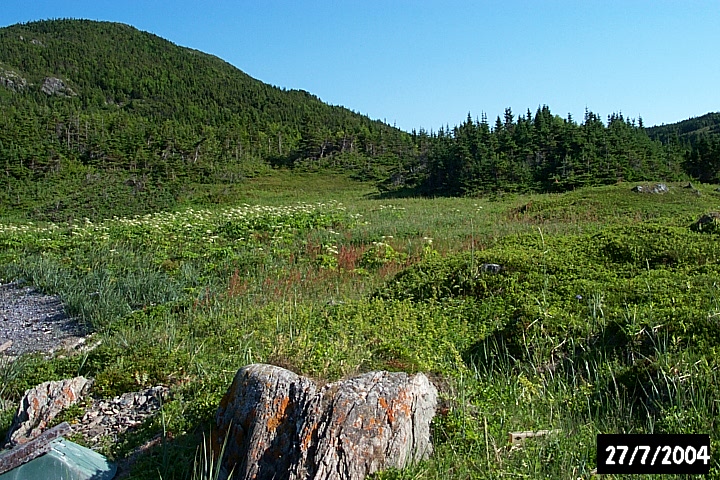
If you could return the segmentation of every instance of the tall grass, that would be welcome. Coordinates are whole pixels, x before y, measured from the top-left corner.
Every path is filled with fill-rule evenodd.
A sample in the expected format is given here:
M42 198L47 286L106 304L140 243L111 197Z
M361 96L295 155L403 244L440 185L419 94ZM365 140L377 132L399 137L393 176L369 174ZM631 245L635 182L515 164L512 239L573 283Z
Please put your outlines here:
M625 186L584 189L562 195L510 196L495 200L466 198L388 199L368 197L369 188L334 178L260 177L246 190L244 200L274 208L239 207L235 214L222 208L43 230L44 225L0 227L0 274L5 278L22 278L63 298L67 310L100 331L104 343L73 367L96 379L96 394L109 396L157 383L171 384L173 397L162 407L167 416L148 427L147 437L166 429L168 440L164 451L151 452L132 474L144 478L211 478L216 470L199 434L211 428L215 409L238 368L252 362L272 362L325 382L372 369L428 372L438 384L442 400L433 431L436 453L430 460L404 471L379 473L376 478L587 478L595 465L595 436L599 433L710 433L717 448L718 352L717 282L720 272L713 237L688 231L692 217L714 208L718 199L707 186L700 197L678 188L663 197L635 195ZM22 374L33 378L50 377L68 369L59 360L43 361L29 358ZM561 432L510 445L508 432L547 429ZM121 455L143 439L130 436L107 454ZM282 207L300 200L327 203L311 211ZM3 396L15 402L18 379L10 375ZM504 265L497 275L481 270L483 262ZM251 223L240 221L239 212L259 212Z

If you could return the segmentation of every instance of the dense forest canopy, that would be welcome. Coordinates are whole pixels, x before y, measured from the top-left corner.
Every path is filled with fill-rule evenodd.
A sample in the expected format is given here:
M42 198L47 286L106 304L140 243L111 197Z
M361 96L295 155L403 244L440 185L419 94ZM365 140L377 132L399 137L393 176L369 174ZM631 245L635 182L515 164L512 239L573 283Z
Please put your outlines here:
M209 175L218 168L228 168L257 159L320 158L336 153L356 153L371 156L397 150L410 137L399 130L341 107L329 106L305 91L279 89L256 80L218 58L175 45L156 36L122 24L79 20L54 20L0 28L0 66L5 87L2 96L3 121L1 142L4 156L9 159L24 158L27 162L12 162L10 174L21 177L55 167L66 158L97 166L112 167L119 163L152 174ZM66 89L47 94L48 78L60 80Z
M123 24L82 20L51 20L0 28L0 166L4 171L0 178L0 205L15 209L32 208L35 215L58 219L69 204L85 203L88 216L107 215L108 205L125 204L133 213L174 206L189 184L233 184L272 167L350 170L359 178L377 180L385 190L403 189L423 194L471 194L501 191L559 191L587 185L650 179L680 179L689 175L706 182L717 181L720 173L720 113L671 125L646 129L641 121L613 114L605 121L589 110L581 122L552 114L548 106L516 116L509 108L491 124L485 116L434 132L406 132L341 107L328 105L306 91L281 89L262 83L216 57L175 45L161 38ZM105 200L97 201L82 191L92 192L97 198L100 184Z
M680 142L664 144L648 137L641 120L627 119L621 114L610 114L605 125L598 115L588 110L581 123L552 114L548 106L542 106L533 114L529 109L525 115L515 116L509 108L491 125L485 116L475 121L469 113L465 122L451 130L442 129L435 134L412 133L416 143L427 145L424 156L418 158L415 164L406 166L405 172L423 172L414 181L425 191L444 194L469 194L502 191L561 191L583 186L629 181L682 178L684 174L682 167L686 146ZM395 183L403 180L404 172L396 172Z

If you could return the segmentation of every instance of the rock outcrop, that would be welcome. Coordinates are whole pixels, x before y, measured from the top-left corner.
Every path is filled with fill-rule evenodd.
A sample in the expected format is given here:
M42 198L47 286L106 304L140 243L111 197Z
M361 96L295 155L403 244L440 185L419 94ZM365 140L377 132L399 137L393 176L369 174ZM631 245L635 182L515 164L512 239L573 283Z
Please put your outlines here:
M61 79L54 77L46 77L43 82L41 89L41 91L48 95L69 96L75 96L76 94L73 90L64 83Z
M11 70L7 70L0 68L0 84L6 88L16 93L24 91L27 86L27 81L21 76L17 73Z
M12 446L25 443L37 437L45 430L47 426L63 409L76 403L89 391L93 381L80 376L69 380L45 382L25 392L7 435L6 443Z
M431 456L430 423L435 414L437 391L424 374L409 375L404 373L372 372L326 385L319 390L312 380L278 367L255 363L238 371L216 414L217 429L213 436L213 446L216 455L225 447L221 463L225 478L232 470L234 479L308 480L313 479L360 480L375 472L392 467L400 469Z
M633 188L632 191L638 193L643 193L662 194L667 193L670 191L667 185L663 183L658 183L651 185L638 185Z

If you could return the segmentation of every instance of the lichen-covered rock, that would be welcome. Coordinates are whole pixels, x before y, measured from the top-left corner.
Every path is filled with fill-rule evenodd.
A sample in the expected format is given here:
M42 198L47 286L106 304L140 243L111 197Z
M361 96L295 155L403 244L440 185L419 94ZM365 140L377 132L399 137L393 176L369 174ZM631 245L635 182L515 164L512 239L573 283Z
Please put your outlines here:
M89 390L93 381L80 376L62 381L55 381L45 382L25 392L7 435L6 443L12 446L25 443L39 436L61 410L78 402Z
M231 386L221 401L216 417L217 429L214 438L214 449L216 454L225 443L225 454L223 461L227 472L234 470L233 479L285 478L291 466L298 462L300 451L297 447L298 431L303 409L316 392L316 385L310 380L278 367L262 364L252 364L238 371Z
M431 454L430 423L435 414L437 391L424 374L408 375L404 373L373 372L327 385L318 390L311 380L275 366L256 364L239 369L216 414L217 428L213 439L216 455L225 443L222 465L225 476L232 470L234 479L272 479L303 480L318 479L359 480L375 472L392 467L400 469L426 458Z
M404 373L373 372L325 386L313 400L303 419L303 428L300 433L302 460L291 478L304 479L328 479L332 478L362 480L369 474L392 467L400 469L424 459L432 453L432 445L430 441L430 423L435 414L437 395L435 388L423 374L409 376Z

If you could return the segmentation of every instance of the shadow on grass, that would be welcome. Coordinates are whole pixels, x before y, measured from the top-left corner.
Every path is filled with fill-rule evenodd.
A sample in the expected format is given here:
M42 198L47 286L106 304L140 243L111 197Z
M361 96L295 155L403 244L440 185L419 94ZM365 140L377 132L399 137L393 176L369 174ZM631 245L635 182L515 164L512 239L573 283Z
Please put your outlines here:
M575 395L583 388L587 389L586 409L596 422L603 422L607 419L619 415L626 415L625 423L637 427L646 426L660 415L663 405L667 405L672 399L667 388L663 390L666 381L657 361L658 345L648 341L642 342L628 335L621 322L610 322L589 338L565 342L565 348L557 348L544 352L538 352L536 346L544 342L534 342L526 337L523 323L517 319L509 322L483 339L476 342L463 353L462 357L466 365L485 379L518 377L523 375L527 378L543 379L548 389L553 384L562 391Z
M369 193L362 196L366 199L373 200L401 199L414 198L432 198L422 194L420 191L414 188L400 188L402 189L390 190L381 190L377 192Z
M132 432L126 433L122 439L114 460L118 465L119 475L127 475L131 478L144 479L156 479L160 473L162 479L182 479L193 478L192 473L203 452L203 442L210 437L209 433L214 422L209 418L195 425L187 432L177 434L171 430L164 431L153 424L148 424Z

